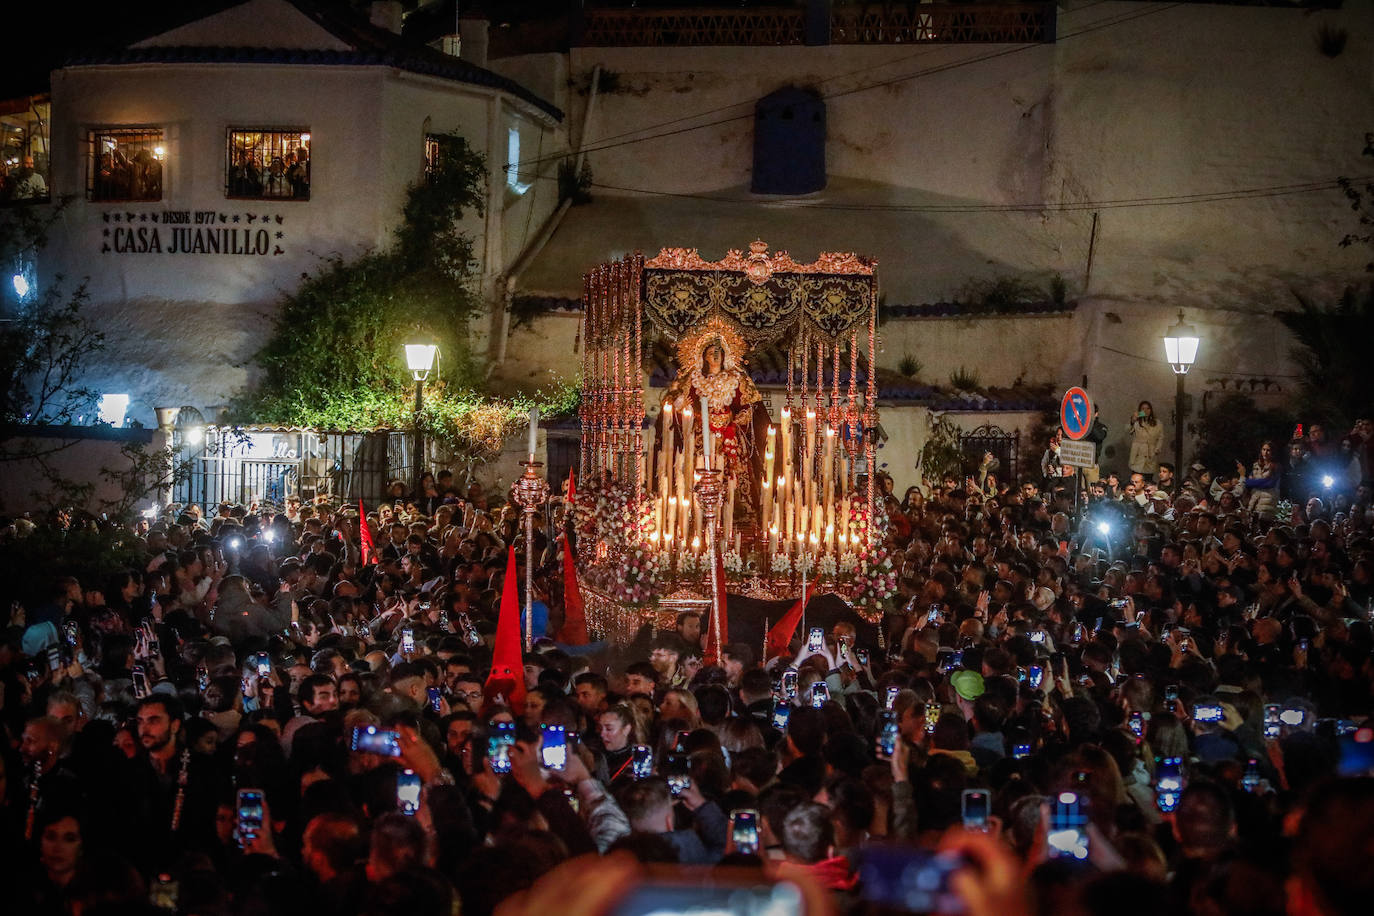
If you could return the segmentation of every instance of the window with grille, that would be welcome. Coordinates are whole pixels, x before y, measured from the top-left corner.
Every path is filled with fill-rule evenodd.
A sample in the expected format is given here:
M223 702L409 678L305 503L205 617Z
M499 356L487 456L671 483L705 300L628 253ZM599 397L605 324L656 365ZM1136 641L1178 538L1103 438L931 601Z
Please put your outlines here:
M155 201L163 199L163 171L166 159L163 130L154 128L109 128L88 131L89 156L87 190L89 199L93 201Z
M230 129L228 133L226 169L226 197L245 199L284 199L309 200L311 184L311 133L305 129L284 130Z

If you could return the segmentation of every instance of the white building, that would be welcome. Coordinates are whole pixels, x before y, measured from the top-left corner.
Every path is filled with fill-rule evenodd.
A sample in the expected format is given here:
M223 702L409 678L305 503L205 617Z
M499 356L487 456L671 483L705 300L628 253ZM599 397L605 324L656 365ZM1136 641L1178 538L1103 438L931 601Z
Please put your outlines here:
M129 394L128 417L152 426L154 407L194 406L207 415L251 380L250 358L271 331L274 305L326 256L350 257L388 243L408 187L424 179L428 137L456 131L489 165L485 213L467 220L488 292L555 206L556 183L510 180L506 164L533 149L547 154L565 147L562 113L554 105L514 81L459 58L400 40L400 3L373 4L373 23L294 0L249 0L234 7L144 40L116 54L76 60L52 75L51 183L53 196L74 195L38 265L39 283L88 277L91 311L107 334L108 348L84 380L101 392Z

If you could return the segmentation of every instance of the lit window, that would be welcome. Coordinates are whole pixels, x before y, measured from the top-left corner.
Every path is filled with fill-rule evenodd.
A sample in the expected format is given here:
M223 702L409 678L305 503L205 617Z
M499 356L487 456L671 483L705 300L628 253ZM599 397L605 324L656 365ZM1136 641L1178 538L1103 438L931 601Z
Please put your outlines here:
M506 169L507 186L518 194L522 194L530 188L530 183L521 181L520 142L519 127L509 127L508 132L508 147Z
M103 394L100 399L98 409L99 420L114 427L121 427L124 422L130 398L128 394Z
M225 188L227 197L245 199L284 199L309 200L311 184L311 134L307 129L265 130L230 129L228 133Z
M93 201L155 201L163 199L163 170L166 159L163 131L159 129L139 128L113 128L89 131L88 136L88 198Z

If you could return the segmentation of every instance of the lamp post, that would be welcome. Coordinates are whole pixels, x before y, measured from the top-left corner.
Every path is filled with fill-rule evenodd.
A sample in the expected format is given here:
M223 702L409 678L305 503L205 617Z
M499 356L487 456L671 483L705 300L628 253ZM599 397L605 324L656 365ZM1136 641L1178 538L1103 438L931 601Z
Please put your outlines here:
M408 367L415 382L414 426L413 483L413 491L417 499L423 496L420 490L420 484L424 469L424 438L421 425L421 412L423 405L423 384L432 368L437 350L437 346L432 344L406 344L404 348Z
M1178 323L1169 328L1164 338L1166 360L1171 366L1176 376L1175 429L1174 451L1175 475L1182 474L1183 433L1185 410L1185 376L1196 359L1200 341L1197 331L1185 322L1182 310L1180 310Z

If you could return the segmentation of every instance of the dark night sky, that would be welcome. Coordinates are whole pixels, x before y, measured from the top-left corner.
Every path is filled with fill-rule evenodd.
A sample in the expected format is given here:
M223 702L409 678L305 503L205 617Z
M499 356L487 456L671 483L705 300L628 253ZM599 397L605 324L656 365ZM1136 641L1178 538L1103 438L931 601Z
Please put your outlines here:
M137 0L125 3L96 4L34 1L13 4L4 14L6 30L12 38L8 66L0 70L0 99L45 90L49 71L59 67L70 55L93 49L120 47L229 4L221 0Z

